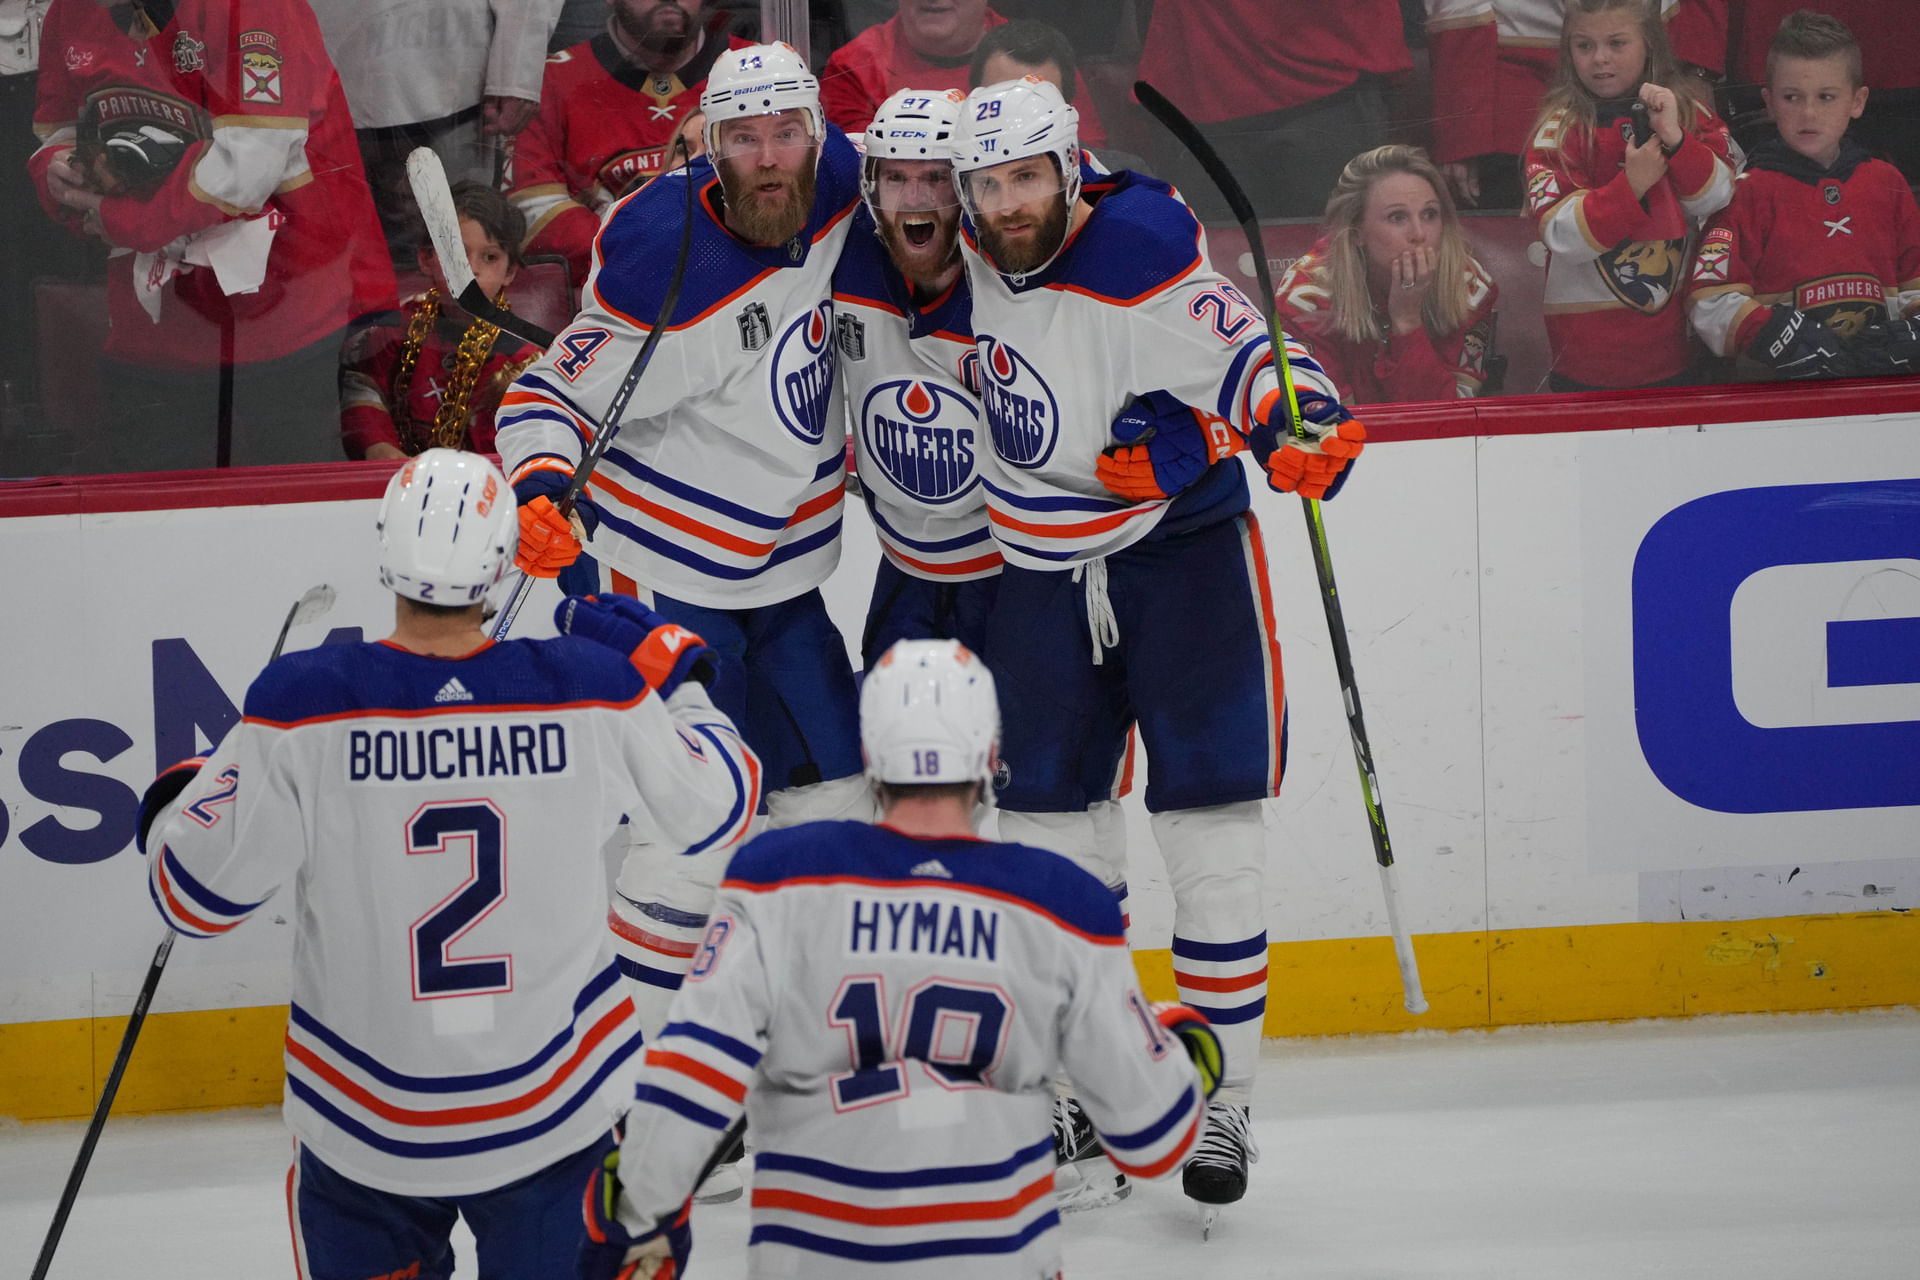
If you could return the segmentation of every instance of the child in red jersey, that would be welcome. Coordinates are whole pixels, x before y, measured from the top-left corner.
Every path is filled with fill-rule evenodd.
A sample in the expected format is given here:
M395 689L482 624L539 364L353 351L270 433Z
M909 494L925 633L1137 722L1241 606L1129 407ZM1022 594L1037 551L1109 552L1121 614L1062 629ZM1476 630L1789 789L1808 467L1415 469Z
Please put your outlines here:
M1473 258L1439 168L1418 148L1390 145L1367 151L1348 163L1328 202L1321 240L1284 274L1275 300L1287 333L1307 347L1350 405L1474 397L1482 393L1497 290L1486 270Z
M468 316L451 298L430 244L418 250L420 269L431 281L429 290L402 303L402 324L369 330L350 345L343 364L341 382L342 433L347 454L351 458L398 459L434 446L485 452L494 451L494 414L509 384L541 353L522 339ZM501 193L479 183L462 181L452 191L468 261L482 290L502 303L520 264L524 217Z
M1730 139L1723 124L1701 100L1671 51L1657 8L1643 0L1568 0L1560 60L1526 158L1527 204L1550 254L1545 291L1546 323L1555 364L1550 383L1555 390L1642 387L1693 381L1697 355L1679 299L1692 229L1728 204L1733 186Z
M1742 370L1760 376L1796 378L1913 372L1920 355L1920 325L1908 317L1920 308L1920 210L1902 174L1846 135L1867 104L1860 47L1848 26L1828 15L1799 11L1782 22L1769 49L1765 101L1779 134L1757 146L1736 186L1732 203L1711 225L1693 263L1690 314L1695 329L1718 354L1747 357Z

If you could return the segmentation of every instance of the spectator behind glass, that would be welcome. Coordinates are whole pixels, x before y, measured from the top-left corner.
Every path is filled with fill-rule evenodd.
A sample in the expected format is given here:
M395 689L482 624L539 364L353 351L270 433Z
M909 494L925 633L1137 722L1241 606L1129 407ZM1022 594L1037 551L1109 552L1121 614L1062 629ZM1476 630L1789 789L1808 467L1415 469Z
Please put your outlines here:
M969 72L968 89L1034 75L1055 85L1069 104L1075 103L1079 83L1073 46L1060 31L1043 22L1027 19L1014 19L989 29L973 50ZM1103 146L1097 158L1083 148L1083 155L1098 169L1109 172L1121 169L1149 172L1141 158ZM1083 106L1091 100L1082 97Z
M1470 207L1517 208L1520 204L1520 157L1530 139L1526 128L1539 109L1555 65L1563 22L1564 0L1425 0L1433 85L1435 154L1459 204ZM1727 0L1666 0L1662 15L1677 57L1713 76L1721 71L1727 41Z
M1474 397L1482 392L1493 333L1497 286L1471 254L1441 174L1423 150L1391 144L1362 154L1347 165L1327 204L1321 240L1286 272L1276 289L1276 300L1287 335L1303 343L1334 381L1347 405Z
M1912 373L1920 356L1920 328L1909 316L1920 308L1920 211L1906 180L1892 165L1873 158L1847 132L1868 105L1861 50L1851 31L1835 18L1803 10L1788 17L1774 36L1767 64L1766 104L1779 133L1755 149L1730 204L1707 230L1693 266L1689 307L1694 328L1717 354L1747 356L1742 370L1789 378Z
M728 38L726 15L708 12L706 0L609 0L612 11L603 30L589 41L554 55L548 62L538 114L516 144L509 190L527 225L526 253L564 255L575 287L585 284L601 215L614 200L660 172L675 133L697 109L713 61L728 47L746 47L746 42Z
M1911 181L1920 181L1920 14L1912 3L1901 0L1822 0L1810 8L1844 22L1861 45L1865 80L1873 89L1865 111L1849 132L1868 152L1894 163ZM1729 55L1730 99L1736 114L1758 105L1758 86L1764 83L1772 38L1786 16L1806 6L1806 0L1741 0L1734 15ZM1743 144L1757 145L1761 138L1740 127L1735 135Z
M468 315L453 301L424 226L417 227L418 266L431 282L427 292L403 302L400 325L366 329L349 344L341 371L340 424L349 458L396 459L437 447L494 453L495 414L509 384L541 354L535 346ZM499 191L465 180L454 185L452 193L468 263L485 294L505 306L505 288L512 283L522 262L518 247L524 235L524 219Z
M1546 247L1545 318L1554 364L1549 383L1554 391L1638 387L1694 382L1698 355L1676 296L1682 287L1692 231L1731 199L1734 173L1726 127L1696 96L1695 78L1680 71L1656 11L1643 0L1569 0L1557 68L1526 158L1527 201ZM1644 104L1648 131L1645 142L1632 143L1635 103Z
M900 0L895 17L862 32L830 57L820 77L822 107L829 121L851 135L865 131L882 101L903 88L922 90L967 89L971 57L986 31L1008 21L981 0ZM1106 139L1083 79L1076 70L1072 78L1080 115L1079 134L1082 145L1100 146Z
M1317 217L1350 157L1387 142L1387 78L1412 68L1397 0L1156 0L1144 41L1139 74L1173 101L1209 138L1262 217ZM1201 170L1168 137L1163 169L1204 221L1229 220L1229 209Z
M101 376L102 420L85 437L77 460L84 470L133 471L339 459L337 380L342 340L349 322L394 304L395 283L374 216L340 85L305 0L187 0L154 9L56 0L46 18L35 121L44 141L29 163L47 210L77 234L97 237L122 252L109 263L110 332Z
M405 159L417 146L430 146L440 155L450 180L497 181L500 139L514 137L531 121L538 103L547 39L558 10L552 0L310 0L329 52L341 72L368 179L396 267L412 263L414 207L405 172Z

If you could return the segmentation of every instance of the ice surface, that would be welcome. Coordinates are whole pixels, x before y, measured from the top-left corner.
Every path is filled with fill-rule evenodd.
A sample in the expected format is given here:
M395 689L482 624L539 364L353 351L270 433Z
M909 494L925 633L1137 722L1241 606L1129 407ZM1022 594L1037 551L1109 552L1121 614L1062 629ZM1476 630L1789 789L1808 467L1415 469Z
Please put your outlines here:
M1210 1243L1201 1245L1198 1214L1172 1183L1139 1188L1125 1203L1066 1219L1067 1275L1118 1280L1241 1280L1246 1277L1381 1280L1403 1277L1617 1277L1757 1274L1867 1280L1920 1274L1920 1010L1845 1014L1728 1018L1267 1043L1256 1097L1255 1128L1262 1151L1247 1200L1224 1211ZM290 1142L273 1110L111 1120L49 1279L203 1280L207 1275L292 1276L284 1196ZM84 1127L67 1122L0 1128L0 1277L27 1276ZM698 1210L694 1280L743 1277L746 1201Z

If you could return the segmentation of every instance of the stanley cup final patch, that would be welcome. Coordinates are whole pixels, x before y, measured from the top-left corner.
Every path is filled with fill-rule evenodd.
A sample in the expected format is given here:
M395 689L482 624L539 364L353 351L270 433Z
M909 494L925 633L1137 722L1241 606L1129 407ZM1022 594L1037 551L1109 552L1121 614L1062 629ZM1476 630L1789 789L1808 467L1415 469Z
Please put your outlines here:
M241 98L243 102L278 106L283 100L281 77L282 60L275 35L263 30L249 30L239 34L238 45L241 67Z

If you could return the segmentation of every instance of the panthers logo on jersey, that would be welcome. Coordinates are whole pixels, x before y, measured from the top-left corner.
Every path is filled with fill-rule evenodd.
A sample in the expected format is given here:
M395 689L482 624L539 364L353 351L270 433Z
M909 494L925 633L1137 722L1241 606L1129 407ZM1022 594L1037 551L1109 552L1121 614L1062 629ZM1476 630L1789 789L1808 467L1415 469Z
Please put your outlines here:
M825 433L834 374L834 356L831 338L835 330L833 302L826 299L789 324L780 335L770 365L770 391L777 416L792 436L809 445L820 443Z
M1672 299L1680 283L1684 242L1679 240L1626 242L1596 259L1596 266L1612 293L1627 306L1643 314L1652 315L1661 312Z
M1008 345L986 334L976 335L981 375L981 395L997 455L1011 465L1029 470L1041 467L1049 460L1058 438L1059 414L1054 394L1029 361Z
M952 387L923 379L895 379L873 387L860 409L861 442L869 459L906 494L926 504L947 504L971 492L980 483L976 463L979 412L970 398Z

